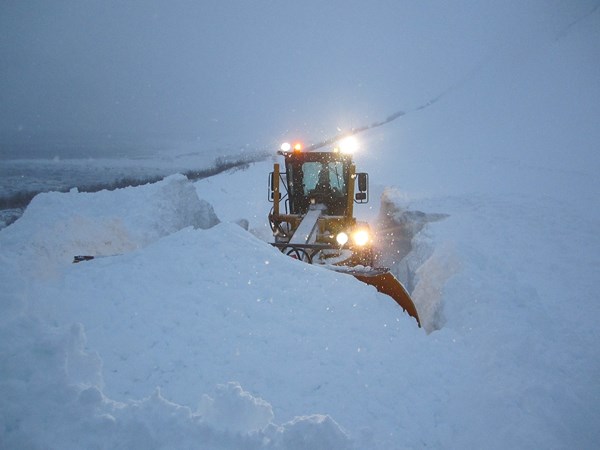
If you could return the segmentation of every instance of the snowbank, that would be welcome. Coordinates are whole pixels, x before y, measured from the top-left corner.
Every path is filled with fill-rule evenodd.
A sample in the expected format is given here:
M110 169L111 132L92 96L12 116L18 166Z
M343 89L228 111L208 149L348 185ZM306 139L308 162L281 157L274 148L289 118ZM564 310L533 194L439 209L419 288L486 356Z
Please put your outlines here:
M0 391L3 398L1 445L8 448L193 448L349 448L349 438L336 422L326 415L303 414L277 426L271 404L243 390L237 381L227 382L233 376L247 381L254 377L242 376L248 364L258 363L269 372L271 361L258 361L260 353L283 344L279 351L294 357L295 342L277 342L278 330L264 331L266 308L280 292L273 284L271 295L263 291L274 276L269 263L271 258L293 263L234 224L202 231L218 222L209 204L199 200L191 184L178 175L155 185L94 194L50 194L39 196L21 219L0 233L2 280L8 291L3 294L4 313L0 322L2 372ZM66 259L81 244L84 251L131 252L75 265ZM158 386L181 400L181 405L165 399ZM279 298L279 311L293 316L293 309ZM124 233L115 232L109 221L118 216ZM256 317L251 321L244 309L247 305ZM91 350L86 345L86 334L82 323L87 326ZM184 378L172 386L174 372ZM47 268L43 273L27 269L38 266ZM295 375L292 363L285 378ZM85 239L72 238L77 230ZM114 243L116 235L126 238ZM161 264L153 269L155 257ZM255 379L255 386L267 381Z
M2 397L0 447L5 448L43 448L78 449L83 448L140 449L200 448L223 449L242 448L257 449L331 448L336 449L349 448L348 437L330 417L319 415L298 418L281 426L272 425L272 410L268 403L245 392L235 383L219 386L214 399L205 395L198 411L171 402L163 397L159 389L147 397L137 401L115 402L102 394L101 361L97 354L85 352L85 337L81 325L74 325L69 328L51 327L32 317L19 317L0 327L0 357L3 362L0 381Z
M211 206L205 201L198 198L192 184L183 175L173 175L158 183L146 185L143 189L120 189L92 194L80 193L75 189L68 193L51 192L40 194L34 198L18 222L18 226L3 230L2 249L5 255L13 252L29 258L31 263L41 259L49 266L71 262L74 255L81 254L99 256L119 254L143 247L164 236L186 227L208 228L219 222Z

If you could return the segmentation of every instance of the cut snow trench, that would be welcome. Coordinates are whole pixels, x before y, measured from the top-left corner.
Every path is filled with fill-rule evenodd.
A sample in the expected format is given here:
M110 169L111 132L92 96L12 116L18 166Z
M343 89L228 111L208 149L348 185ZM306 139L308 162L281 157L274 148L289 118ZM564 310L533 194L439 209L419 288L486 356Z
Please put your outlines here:
M402 206L398 200L398 192L394 189L388 188L382 193L380 211L375 227L378 245L376 250L377 266L386 267L398 278L410 293L419 313L423 328L429 333L442 327L444 323L442 297L442 290L445 283L458 269L458 263L450 250L444 246L436 248L424 232L428 223L443 220L449 216L444 214L414 211Z

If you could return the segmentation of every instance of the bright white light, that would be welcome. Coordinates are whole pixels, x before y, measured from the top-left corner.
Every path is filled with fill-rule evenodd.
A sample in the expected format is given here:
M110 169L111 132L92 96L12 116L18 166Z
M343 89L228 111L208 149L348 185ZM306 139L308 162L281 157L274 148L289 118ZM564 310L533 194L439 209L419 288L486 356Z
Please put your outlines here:
M359 143L357 139L353 136L349 136L339 141L339 147L341 152L343 153L347 153L348 154L353 153L358 149L359 145Z
M289 151L291 148L291 144L287 142L283 142L285 143L282 143L280 149L285 152Z
M340 232L336 237L336 241L337 241L339 245L344 245L348 240L348 235L344 232Z
M359 246L363 246L367 244L368 243L370 238L369 234L367 230L362 229L357 231L353 234L353 239L355 244Z

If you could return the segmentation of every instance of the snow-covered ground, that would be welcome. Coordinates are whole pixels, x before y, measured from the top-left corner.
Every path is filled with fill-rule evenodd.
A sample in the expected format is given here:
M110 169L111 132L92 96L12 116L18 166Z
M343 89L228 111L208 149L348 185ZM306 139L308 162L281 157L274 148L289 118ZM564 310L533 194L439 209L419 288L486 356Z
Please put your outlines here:
M287 449L508 448L595 448L600 439L599 267L600 251L598 197L600 86L597 59L600 38L597 14L555 39L529 45L517 56L500 53L473 78L432 106L362 134L357 166L371 174L371 203L356 212L376 224L406 220L416 228L411 253L402 261L390 259L392 269L409 284L425 326L422 330L388 298L351 277L287 258L269 245L267 182L271 159L192 183L178 174L153 184L97 193L45 193L37 196L20 219L0 232L0 448L283 448ZM103 256L81 264L70 263L77 253Z

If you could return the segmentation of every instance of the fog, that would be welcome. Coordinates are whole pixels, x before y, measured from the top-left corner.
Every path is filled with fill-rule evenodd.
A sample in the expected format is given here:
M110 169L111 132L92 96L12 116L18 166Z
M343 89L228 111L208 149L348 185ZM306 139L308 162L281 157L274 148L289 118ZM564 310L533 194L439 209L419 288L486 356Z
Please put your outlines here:
M286 137L301 136L316 140L382 119L395 111L415 108L452 89L467 89L482 69L504 57L508 64L528 57L563 34L595 8L595 1L567 2L552 1L454 2L412 1L257 1L200 2L192 1L31 1L3 1L0 6L0 132L13 134L52 133L60 138L74 135L191 136L203 143L245 145L261 148ZM232 136L245 142L230 142Z

